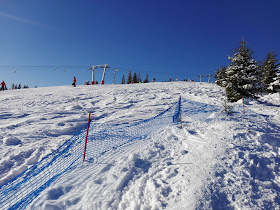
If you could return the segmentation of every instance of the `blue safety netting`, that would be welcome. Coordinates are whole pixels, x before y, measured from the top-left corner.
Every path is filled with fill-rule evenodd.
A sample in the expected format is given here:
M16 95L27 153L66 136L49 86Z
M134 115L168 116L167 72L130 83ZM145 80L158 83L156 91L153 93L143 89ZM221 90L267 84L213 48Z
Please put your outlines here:
M47 156L24 172L0 187L0 209L23 209L46 188L68 170L82 163L87 128L85 128L68 140L55 151ZM90 123L86 157L86 160L93 159L98 157L113 149L128 143L144 139L151 134L179 121L181 102L181 97L178 102L175 103L163 112L152 118L130 125L111 125L103 123Z
M169 125L179 123L178 116L181 114L178 111L180 99L178 102L163 112L156 116L150 119L142 121L139 123L127 126L128 125L111 125L92 123L89 130L87 153L86 154L87 158L91 160L107 152L130 142L136 141L144 139L151 134L164 128Z
M216 105L212 105L194 101L186 99L182 99L183 107L180 112L181 116L182 119L189 118L193 120L200 120L205 119L211 115L214 112L220 111L223 108L221 107Z
M110 151L126 144L145 139L150 135L163 129L167 126L179 123L186 118L190 118L196 120L206 119L211 113L221 110L221 107L187 100L180 97L178 101L172 105L167 109L154 117L131 125L123 124L114 125L103 123L98 123L90 122L86 156L86 161L92 161ZM64 173L82 163L83 159L84 150L87 128L84 128L78 133L62 145L55 151L47 156L24 172L0 187L0 209L23 209L30 203L45 189L56 180Z

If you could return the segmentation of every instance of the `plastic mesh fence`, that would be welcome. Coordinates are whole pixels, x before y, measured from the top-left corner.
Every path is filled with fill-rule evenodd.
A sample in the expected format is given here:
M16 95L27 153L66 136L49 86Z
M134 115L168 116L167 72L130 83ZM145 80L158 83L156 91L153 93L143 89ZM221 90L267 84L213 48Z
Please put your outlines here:
M83 159L84 146L86 135L86 127L62 145L55 151L47 156L24 172L0 187L0 209L23 209L36 197L45 189L65 172L81 163ZM153 118L131 125L114 125L91 123L90 125L87 148L86 160L95 158L105 153L114 148L119 147L127 143L143 139L154 132L162 129L167 126L177 122L180 115L181 99L179 101L163 112Z
M84 142L86 132L85 133L85 129L80 132L67 141L54 152L50 154L18 176L12 180L0 187L0 209L22 209L26 207L29 203L62 174L70 168L77 165L83 150L80 145Z
M215 105L211 105L203 103L193 101L185 99L183 99L182 102L184 106L183 107L180 112L182 119L186 118L190 118L193 120L200 120L204 119L208 117L214 112L216 112L222 109L223 108Z
M156 116L150 119L142 121L142 122L127 126L128 125L107 126L109 125L92 123L90 127L89 132L87 148L86 159L93 159L107 152L112 149L114 149L130 142L144 139L151 134L164 128L167 126L179 122L173 119L178 119L179 114L178 109L178 103L175 104L168 109Z

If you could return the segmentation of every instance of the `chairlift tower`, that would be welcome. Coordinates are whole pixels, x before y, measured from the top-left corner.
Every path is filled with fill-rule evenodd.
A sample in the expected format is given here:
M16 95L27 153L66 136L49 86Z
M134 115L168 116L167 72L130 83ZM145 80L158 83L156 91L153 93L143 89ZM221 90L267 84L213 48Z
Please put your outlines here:
M200 77L200 84L202 82L201 79L201 78L205 76L202 75L197 76Z
M94 70L99 67L96 65L95 66L91 66L91 69L88 70L92 70L92 83L90 84L94 85L95 84L94 75Z
M117 70L115 67L114 72L114 77L113 84L115 84L115 77Z
M210 83L210 79L212 75L213 74L210 74L205 76L209 76L208 81L208 83Z
M106 69L111 67L109 67L109 64L108 64L103 64L105 65L101 65L100 68L104 68L103 75L102 76L101 85L102 85L106 82L104 81L105 77Z
M105 78L106 68L110 68L109 65L110 64L105 64L101 65L95 65L90 67L92 68L88 70L92 70L92 85L96 84L95 83L94 78L94 70L100 68L104 68L103 76L102 77L101 84L102 86L105 82L104 80Z

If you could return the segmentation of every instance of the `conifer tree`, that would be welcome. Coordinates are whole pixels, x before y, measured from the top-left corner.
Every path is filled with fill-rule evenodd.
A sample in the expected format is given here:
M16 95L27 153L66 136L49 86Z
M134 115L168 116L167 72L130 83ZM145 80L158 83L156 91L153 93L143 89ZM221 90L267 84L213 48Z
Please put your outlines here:
M224 66L223 66L219 69L218 69L214 76L216 80L216 84L222 87L226 87L227 84L226 79L226 69L228 69Z
M131 71L128 72L127 84L131 84L132 80Z
M141 73L139 71L138 76L138 83L141 83L142 81L141 77Z
M227 97L230 102L235 102L242 98L242 96L250 98L255 98L261 85L260 78L261 80L260 68L257 61L252 58L253 51L249 49L246 45L244 41L242 41L239 48L235 50L233 57L229 57L230 63L226 70L226 91Z
M144 83L149 83L148 75L147 73L144 81Z
M279 65L278 61L277 56L275 52L273 51L267 53L266 59L263 64L262 67L263 74L262 81L264 84L264 86L265 92L272 93L279 92L280 87L279 82L279 75L278 75L280 63Z
M123 75L122 79L121 84L125 84L125 76Z
M138 80L136 72L133 74L133 80L132 78L133 83L138 83Z

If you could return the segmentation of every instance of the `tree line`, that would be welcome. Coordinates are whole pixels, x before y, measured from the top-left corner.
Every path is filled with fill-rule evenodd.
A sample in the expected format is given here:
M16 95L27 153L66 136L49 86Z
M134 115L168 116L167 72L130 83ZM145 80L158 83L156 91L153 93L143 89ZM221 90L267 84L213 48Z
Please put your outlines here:
M125 84L138 83L142 83L141 74L142 73L138 73L138 75L136 72L132 75L131 71L128 72L127 81L125 80L125 76L123 75L122 79L121 84ZM143 83L149 83L149 81L148 74L146 74L145 81L144 79Z
M245 41L241 41L239 47L235 49L232 57L229 56L230 63L228 67L223 66L219 69L217 71L214 76L216 80L216 84L220 86L225 88L227 99L231 102L235 102L239 100L243 97L252 98L258 98L259 95L264 94L280 92L280 84L279 61L275 52L271 51L268 52L264 61L256 61L253 57L254 51L247 46Z

